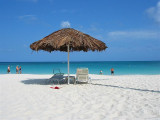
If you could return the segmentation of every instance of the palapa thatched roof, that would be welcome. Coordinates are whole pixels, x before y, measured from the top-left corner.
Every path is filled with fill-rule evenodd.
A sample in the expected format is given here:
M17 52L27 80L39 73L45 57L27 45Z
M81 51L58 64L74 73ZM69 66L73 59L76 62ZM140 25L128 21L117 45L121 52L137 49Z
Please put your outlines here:
M36 42L35 42L32 44L30 46L31 49L36 51L43 50L50 52L53 51L63 51L67 52L67 46L69 43L70 47L70 51L86 51L84 52L91 51L96 51L94 50L100 51L104 50L108 47L105 44L105 43L90 36L81 32L71 28L65 28L60 30L59 30L51 34Z

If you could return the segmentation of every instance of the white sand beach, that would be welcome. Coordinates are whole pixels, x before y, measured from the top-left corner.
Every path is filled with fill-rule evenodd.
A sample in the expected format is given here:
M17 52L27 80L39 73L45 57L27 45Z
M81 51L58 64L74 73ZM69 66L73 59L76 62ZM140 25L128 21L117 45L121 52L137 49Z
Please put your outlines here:
M0 74L0 120L160 120L160 75L126 75L118 76L96 75L89 75L92 79L92 84L78 84L74 85L72 84L68 85L64 84L60 85L47 84L45 81L53 75L47 75L15 74ZM61 87L58 89L52 89L50 88L55 86Z

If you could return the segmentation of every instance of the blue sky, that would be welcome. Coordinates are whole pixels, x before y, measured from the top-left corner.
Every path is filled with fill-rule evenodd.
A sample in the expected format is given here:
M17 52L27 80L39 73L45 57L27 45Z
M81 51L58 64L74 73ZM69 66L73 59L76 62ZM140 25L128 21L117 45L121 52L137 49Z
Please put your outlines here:
M34 52L29 48L30 44L38 40L39 40L53 32L68 26L90 35L106 43L109 48L102 52L72 52L70 55L70 60L73 61L141 61L160 60L160 0L78 0L11 0L1 0L0 3L0 62L33 61L67 61L67 52L54 52L50 53L43 51L38 52Z

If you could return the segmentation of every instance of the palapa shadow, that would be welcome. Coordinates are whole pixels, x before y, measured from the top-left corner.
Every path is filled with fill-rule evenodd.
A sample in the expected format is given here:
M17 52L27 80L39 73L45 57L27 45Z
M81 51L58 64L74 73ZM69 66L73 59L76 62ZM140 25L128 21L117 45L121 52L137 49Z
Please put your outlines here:
M20 82L26 84L31 85L29 84L35 85L33 84L40 85L47 85L54 84L50 82L46 82L50 79L27 79L29 80L24 80Z
M21 83L31 85L52 85L53 84L58 85L63 84L67 84L67 81L61 80L60 81L48 79L27 79L29 80L25 80L21 81ZM71 83L72 85L72 80Z
M125 89L134 90L144 92L149 92L160 93L160 91L151 90L145 89L132 88L128 87L124 87L120 86L111 85L97 84L91 83L92 85L96 85L110 87L118 88Z

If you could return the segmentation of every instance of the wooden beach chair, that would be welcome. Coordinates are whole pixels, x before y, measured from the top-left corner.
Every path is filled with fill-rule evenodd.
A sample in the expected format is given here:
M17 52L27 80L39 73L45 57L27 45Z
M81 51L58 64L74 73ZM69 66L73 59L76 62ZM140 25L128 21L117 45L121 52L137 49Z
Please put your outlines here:
M76 74L76 83L89 83L90 79L89 78L88 72L89 74L88 69L89 68L78 68Z

